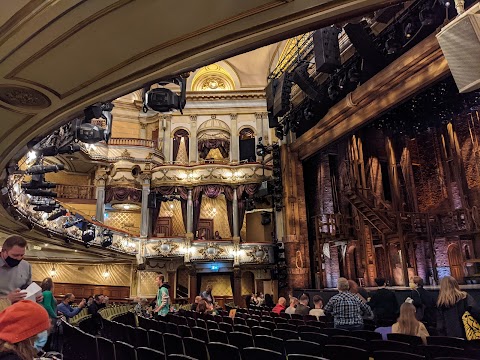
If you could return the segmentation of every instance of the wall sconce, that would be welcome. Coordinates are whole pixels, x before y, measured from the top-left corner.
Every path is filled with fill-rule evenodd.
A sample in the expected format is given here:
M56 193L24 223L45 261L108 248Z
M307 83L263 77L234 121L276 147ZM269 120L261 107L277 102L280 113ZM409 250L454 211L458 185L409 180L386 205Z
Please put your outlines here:
M105 270L102 274L102 275L104 278L108 278L110 275L109 271L107 266L106 265Z
M55 268L55 264L53 264L52 269L50 271L50 277L52 277L56 276L57 273Z
M214 207L212 210L213 216L216 216L217 212L217 209Z

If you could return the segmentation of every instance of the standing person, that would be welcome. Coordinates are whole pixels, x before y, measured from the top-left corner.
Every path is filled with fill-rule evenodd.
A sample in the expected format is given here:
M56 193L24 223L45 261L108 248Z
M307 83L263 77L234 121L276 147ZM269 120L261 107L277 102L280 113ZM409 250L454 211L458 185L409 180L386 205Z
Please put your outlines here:
M58 318L57 311L57 303L53 295L53 290L54 286L53 282L51 278L47 277L42 282L40 286L42 289L43 300L41 304L47 311L52 322Z
M84 299L81 301L77 308L74 309L71 305L74 304L75 298L75 296L71 293L67 293L63 298L62 302L59 303L57 307L57 311L64 315L68 323L70 319L71 318L77 315L82 309L86 307L86 300Z
M424 283L422 278L418 276L414 276L413 281L411 285L412 289L410 297L413 299L413 304L416 309L416 315L418 320L426 322L429 324L434 324L436 320L436 314L435 312L436 308L435 299L433 294L423 288Z
M310 310L308 315L312 315L317 317L317 319L321 316L325 316L323 308L323 300L321 296L319 295L314 295L313 300L315 308Z
M47 311L41 306L31 301L24 300L20 300L8 307L0 313L0 359L9 360L31 360L37 356L37 351L33 345L38 335L46 332L50 327L50 321Z
M438 309L437 316L437 330L439 335L465 338L465 332L462 320L463 313L468 310L477 320L480 316L480 310L472 297L465 292L461 291L457 281L452 276L445 276L440 283L440 289L437 304Z
M22 290L27 288L31 283L31 265L24 259L27 243L23 237L16 235L10 235L3 243L0 255L0 300L3 300L0 307L4 307L8 305L24 299L26 295ZM36 298L37 302L43 302L43 298L41 295Z
M206 288L206 290L201 293L201 297L208 302L214 304L215 300L214 297L212 293L212 285L208 284Z
M342 277L338 279L337 286L339 293L332 297L324 308L324 312L332 314L334 318L334 327L337 328L349 330L362 330L364 325L363 320L363 316L373 316L372 311L368 305L363 303L358 297L348 291L349 287L348 280Z
M364 296L361 295L359 291L359 288L356 282L352 280L348 280L349 286L349 291L356 296L364 303L368 302L367 301Z
M164 283L164 274L159 274L156 278L156 283L158 287L158 290L156 302L156 306L153 313L157 313L160 316L165 316L168 314L170 306L170 299L168 289L169 288L168 284Z
M398 303L395 294L391 291L386 288L386 284L385 279L381 278L376 278L375 281L378 287L378 290L372 294L371 298L368 304L372 310L377 320L388 322L393 325L397 316L398 310Z
M410 303L403 303L400 308L400 315L396 322L392 326L392 333L397 333L421 337L425 346L426 344L426 338L429 334L424 324L418 321L416 317L416 310L414 305Z
M307 295L305 294L304 294L300 297L299 302L295 310L295 314L298 314L303 316L309 314L310 308L308 305L309 303L309 299Z
M103 323L102 318L99 312L98 312L103 306L104 302L103 295L99 294L95 295L94 296L94 300L91 305L88 306L88 313L92 315L92 319L93 329L94 335L101 335L101 332L103 327Z

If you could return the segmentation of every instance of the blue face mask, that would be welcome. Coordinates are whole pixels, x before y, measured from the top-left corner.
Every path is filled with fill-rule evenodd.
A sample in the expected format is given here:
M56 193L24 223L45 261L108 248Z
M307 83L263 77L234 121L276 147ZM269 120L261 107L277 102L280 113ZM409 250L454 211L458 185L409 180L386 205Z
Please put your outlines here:
M37 350L38 351L42 350L46 343L47 343L48 335L48 331L46 330L41 332L37 335L37 336L34 342L34 346Z

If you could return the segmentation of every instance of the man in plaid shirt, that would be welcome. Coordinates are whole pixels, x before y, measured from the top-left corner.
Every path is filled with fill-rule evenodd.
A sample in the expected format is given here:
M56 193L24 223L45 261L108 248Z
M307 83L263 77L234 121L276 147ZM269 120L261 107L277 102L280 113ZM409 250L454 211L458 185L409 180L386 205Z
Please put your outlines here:
M339 294L333 296L324 308L324 312L327 313L332 314L334 318L334 327L337 328L349 330L363 330L363 316L373 317L373 313L370 307L362 302L358 297L348 291L349 287L348 280L342 277L338 279L337 287Z

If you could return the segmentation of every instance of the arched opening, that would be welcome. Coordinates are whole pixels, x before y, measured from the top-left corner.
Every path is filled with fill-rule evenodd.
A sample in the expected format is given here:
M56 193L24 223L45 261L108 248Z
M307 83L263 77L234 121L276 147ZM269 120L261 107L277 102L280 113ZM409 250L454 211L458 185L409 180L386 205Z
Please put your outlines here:
M459 283L463 283L464 279L463 262L461 252L458 244L450 244L447 251L450 270L451 276L455 278Z
M349 279L355 280L359 277L357 273L357 255L356 246L350 246L346 254L347 275Z
M256 161L255 146L255 137L254 130L250 128L245 128L240 131L239 136L239 151L240 161L254 162Z
M230 127L223 121L213 117L206 121L199 126L197 132L198 151L199 159L203 159L209 162L225 162L225 160L229 158L230 146Z
M184 129L180 129L174 132L173 139L173 161L182 164L189 164L189 136L188 132Z
M178 267L177 272L176 294L177 298L181 298L180 297L188 299L189 297L189 275L186 266L182 265Z

